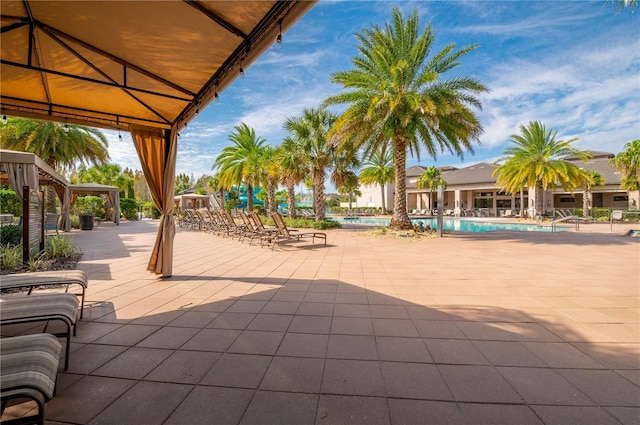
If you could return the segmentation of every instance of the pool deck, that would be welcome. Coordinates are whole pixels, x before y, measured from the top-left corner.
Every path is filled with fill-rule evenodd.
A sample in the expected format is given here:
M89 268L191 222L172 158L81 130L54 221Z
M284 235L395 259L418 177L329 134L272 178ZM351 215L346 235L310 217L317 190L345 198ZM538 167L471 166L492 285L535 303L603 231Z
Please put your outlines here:
M328 231L327 247L303 241L272 250L204 233L178 230L175 239L173 277L162 279L145 270L159 222L145 220L115 225L103 222L90 231L73 231L71 235L84 252L79 267L89 274L87 308L73 341L69 371L59 373L57 394L47 407L47 424L348 424L352 425L399 424L640 424L640 239L624 235L639 225L599 223L581 225L581 232L537 233L522 232L454 233L441 238L419 240L370 236L355 225ZM24 414L26 405L8 407L3 418Z

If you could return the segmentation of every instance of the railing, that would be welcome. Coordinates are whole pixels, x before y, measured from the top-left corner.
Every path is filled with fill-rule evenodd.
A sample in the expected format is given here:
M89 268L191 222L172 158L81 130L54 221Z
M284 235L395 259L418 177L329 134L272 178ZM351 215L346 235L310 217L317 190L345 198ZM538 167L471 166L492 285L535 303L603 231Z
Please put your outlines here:
M580 217L573 215L569 215L571 216L565 216L555 219L551 222L552 232L555 232L557 223L566 222L573 220L575 221L575 230L578 231L579 229L579 223L581 219Z

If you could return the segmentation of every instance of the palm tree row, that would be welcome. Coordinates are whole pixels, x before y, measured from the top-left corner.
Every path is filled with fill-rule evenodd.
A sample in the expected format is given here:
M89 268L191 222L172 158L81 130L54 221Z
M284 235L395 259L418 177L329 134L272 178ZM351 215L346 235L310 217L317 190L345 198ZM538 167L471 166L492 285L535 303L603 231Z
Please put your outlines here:
M324 218L324 186L328 170L332 171L330 179L339 186L346 185L350 193L358 187L354 182L361 156L367 164L360 177L363 182L380 184L384 193L384 184L395 181L395 195L391 228L411 228L406 205L406 153L419 157L422 149L435 158L438 152L448 152L462 157L466 151L473 152L472 142L477 140L483 130L473 110L482 107L477 95L489 90L475 79L458 76L447 79L442 75L458 66L460 58L475 49L475 45L457 49L453 43L432 54L436 36L429 24L421 32L417 10L405 19L398 7L392 11L392 22L382 28L375 25L357 34L359 55L352 60L354 68L333 74L332 82L342 85L345 91L329 98L318 109L305 109L301 115L287 118L284 127L289 135L279 149L271 152L281 159L271 171L281 176L278 180L289 186L304 176L310 175L313 188L313 206L318 219ZM257 172L264 159L264 144L246 124L240 124L229 138L233 145L225 148L212 167L218 170L222 187L246 183L248 193L254 184L268 184L268 180ZM339 116L325 108L332 105L346 105L346 110ZM393 160L393 171L388 170ZM290 208L295 200L289 199Z

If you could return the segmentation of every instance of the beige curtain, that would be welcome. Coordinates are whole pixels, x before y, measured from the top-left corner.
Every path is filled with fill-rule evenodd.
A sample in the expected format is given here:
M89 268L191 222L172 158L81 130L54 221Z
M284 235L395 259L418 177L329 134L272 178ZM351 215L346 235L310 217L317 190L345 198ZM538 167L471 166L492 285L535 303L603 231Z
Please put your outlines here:
M174 199L175 172L177 149L177 132L174 126L169 133L162 130L136 126L131 126L131 135L141 163L142 169L155 205L162 214L156 240L147 269L166 278L172 275L173 248L173 242L175 234L175 225L173 217Z
M120 194L119 190L115 189L116 190L110 190L108 194L111 200L113 208L114 208L114 213L113 222L118 225L119 225L120 221L120 210L119 212L120 204Z
M36 167L34 164L14 163L3 163L11 186L14 191L20 200L22 201L23 190L23 186L28 186L32 189L39 190L39 185L38 172Z

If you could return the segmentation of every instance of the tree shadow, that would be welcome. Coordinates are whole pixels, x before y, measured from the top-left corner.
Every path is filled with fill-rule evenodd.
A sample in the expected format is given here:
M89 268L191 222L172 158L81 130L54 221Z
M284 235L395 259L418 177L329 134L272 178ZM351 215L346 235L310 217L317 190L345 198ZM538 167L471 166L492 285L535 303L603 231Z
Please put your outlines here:
M111 302L92 295L74 340L69 371L59 373L57 394L48 405L47 420L63 423L210 423L214 418L221 423L287 423L304 424L349 423L353 424L392 423L552 423L563 417L590 418L600 423L631 423L640 408L637 340L625 343L585 336L570 326L551 317L533 316L517 309L458 305L433 307L414 300L418 295L394 296L333 279L298 279L227 276L221 279L210 276L182 274L161 281L168 287L184 288L183 294L153 305L148 298L119 303L117 310ZM6 409L8 417L26 413L23 405Z

